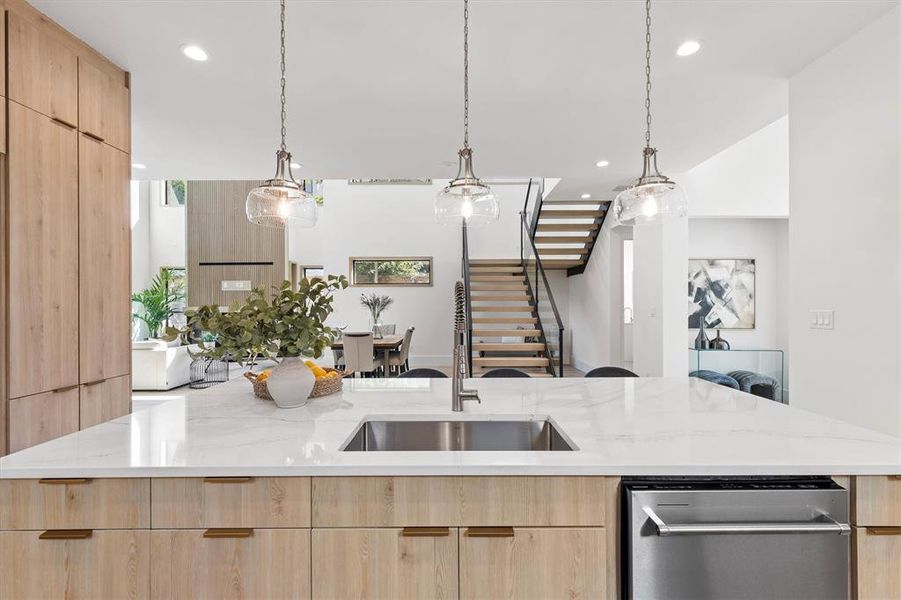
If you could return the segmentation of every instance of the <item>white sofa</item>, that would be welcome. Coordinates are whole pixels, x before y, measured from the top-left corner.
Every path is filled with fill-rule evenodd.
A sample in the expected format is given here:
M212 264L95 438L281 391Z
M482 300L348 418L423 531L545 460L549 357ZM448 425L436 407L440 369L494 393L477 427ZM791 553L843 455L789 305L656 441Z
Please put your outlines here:
M188 384L190 380L190 366L192 359L188 352L189 348L193 351L199 350L199 346L169 346L166 342L155 340L132 342L132 390L168 390Z

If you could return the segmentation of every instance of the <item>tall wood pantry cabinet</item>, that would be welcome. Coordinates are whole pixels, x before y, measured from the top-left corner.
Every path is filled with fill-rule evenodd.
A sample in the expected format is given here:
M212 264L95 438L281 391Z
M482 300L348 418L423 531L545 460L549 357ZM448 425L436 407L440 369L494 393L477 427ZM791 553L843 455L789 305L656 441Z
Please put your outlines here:
M0 233L0 384L0 454L13 452L130 412L130 79L125 72L22 0L0 0L0 106Z

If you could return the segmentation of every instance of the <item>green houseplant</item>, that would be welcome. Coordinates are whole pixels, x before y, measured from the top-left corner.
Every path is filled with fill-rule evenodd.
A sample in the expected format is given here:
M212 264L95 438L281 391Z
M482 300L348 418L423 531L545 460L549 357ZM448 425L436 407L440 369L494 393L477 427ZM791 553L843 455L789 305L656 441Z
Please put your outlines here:
M145 323L150 338L158 338L165 323L175 314L177 305L184 300L184 289L180 286L172 286L173 280L168 270L162 270L153 280L148 288L132 294L132 302L141 304L141 310L132 314L133 317Z
M346 277L329 275L324 278L302 279L295 291L287 280L275 288L269 300L262 288L253 289L245 301L233 305L224 313L215 305L204 306L186 312L187 326L182 332L183 338L199 345L200 349L196 354L206 358L229 359L253 367L261 357L277 361L281 358L307 356L319 358L335 338L337 332L323 323L333 311L333 293L349 286ZM191 332L197 330L208 332L215 336L216 343L212 345L202 339L194 340Z

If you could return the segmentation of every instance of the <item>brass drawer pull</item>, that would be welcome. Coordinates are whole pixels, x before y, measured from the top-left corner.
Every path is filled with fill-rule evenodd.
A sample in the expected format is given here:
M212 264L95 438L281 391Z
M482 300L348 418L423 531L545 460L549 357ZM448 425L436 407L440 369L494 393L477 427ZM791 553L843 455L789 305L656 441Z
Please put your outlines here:
M99 379L99 380L92 381L81 384L86 387L88 386L92 386L100 384L105 382L107 380L103 379Z
M901 475L891 475L887 477L892 480L901 480Z
M60 485L67 485L86 484L92 481L90 478L43 478L38 480L39 484Z
M253 530L252 528L212 528L204 531L203 536L205 538L246 538L251 537Z
M447 527L404 527L402 530L401 535L405 537L445 537L450 535L450 529Z
M204 483L220 483L224 484L241 483L246 483L252 481L254 477L206 477L203 479Z
M51 117L51 120L56 123L73 130L77 128L76 125L69 122L63 119L56 117Z
M465 536L470 537L495 538L499 538L514 537L515 533L513 527L470 527L465 531Z
M45 531L39 535L39 540L59 540L86 539L92 536L92 529L67 529L65 530L49 530Z
M68 386L52 390L53 393L61 393L65 392L70 391L79 387L78 385L71 385L73 386Z
M878 535L882 536L887 535L901 535L901 527L867 527L866 530L868 534L873 535Z

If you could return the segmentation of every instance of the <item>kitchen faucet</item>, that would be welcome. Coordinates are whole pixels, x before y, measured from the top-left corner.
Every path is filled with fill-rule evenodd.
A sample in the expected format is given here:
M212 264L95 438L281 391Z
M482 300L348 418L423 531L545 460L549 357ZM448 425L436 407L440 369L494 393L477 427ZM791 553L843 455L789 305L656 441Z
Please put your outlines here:
M477 391L463 389L463 380L468 374L468 362L467 352L471 352L466 343L466 321L464 303L465 292L463 283L458 281L455 286L455 312L452 375L452 412L463 412L463 404L466 400L481 402Z

